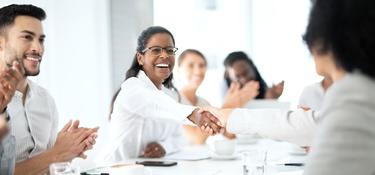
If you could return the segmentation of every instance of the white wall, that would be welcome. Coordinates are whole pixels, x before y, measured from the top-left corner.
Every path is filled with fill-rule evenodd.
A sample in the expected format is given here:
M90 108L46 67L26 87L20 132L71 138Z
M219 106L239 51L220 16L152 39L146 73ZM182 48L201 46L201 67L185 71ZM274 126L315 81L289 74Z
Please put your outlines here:
M152 25L153 21L153 0L144 0L140 1L128 0L111 0L111 20L112 56L113 60L112 65L114 73L113 74L113 92L119 88L125 77L126 70L128 69L136 52L137 39L142 30Z
M176 46L180 48L180 52L188 48L193 48L202 51L208 60L209 66L205 79L198 93L207 99L215 106L220 106L221 82L223 79L223 61L230 52L242 50L246 52L253 60L257 66L261 74L269 86L282 80L285 80L285 88L280 100L291 102L293 107L295 107L303 87L320 79L316 74L314 69L314 65L309 53L302 41L302 35L306 27L310 5L310 0L234 0L230 1L222 0L195 0L185 1L163 0L155 0L155 24L167 27L175 35L176 41Z
M316 74L314 64L309 52L302 40L302 35L304 34L308 19L308 15L310 10L310 0L253 0L252 17L252 24L253 28L252 39L253 45L251 55L254 59L258 68L262 75L269 85L285 79L285 90L280 100L292 102L292 107L296 107L300 95L304 86L320 80L320 77Z

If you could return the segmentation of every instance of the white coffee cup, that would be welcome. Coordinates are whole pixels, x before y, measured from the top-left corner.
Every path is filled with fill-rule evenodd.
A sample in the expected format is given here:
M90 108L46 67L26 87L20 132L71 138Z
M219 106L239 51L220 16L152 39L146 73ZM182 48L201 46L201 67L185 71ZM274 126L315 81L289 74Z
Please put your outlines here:
M135 164L118 164L120 165L115 165L110 167L110 174L113 175L145 175L145 167L143 165Z
M222 139L224 140L215 140L214 143L214 150L217 155L227 156L232 155L234 154L236 145L236 141L234 140Z

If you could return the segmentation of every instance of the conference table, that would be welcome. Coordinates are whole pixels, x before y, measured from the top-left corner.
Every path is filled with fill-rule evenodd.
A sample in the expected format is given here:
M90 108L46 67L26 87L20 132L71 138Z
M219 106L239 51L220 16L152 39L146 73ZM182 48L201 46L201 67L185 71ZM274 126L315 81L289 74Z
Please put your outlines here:
M244 171L243 168L244 164L242 152L249 149L253 150L259 149L267 151L267 159L264 174L289 175L298 175L303 174L303 166L285 166L284 163L305 163L306 155L303 150L296 146L289 143L275 141L267 139L260 139L252 143L238 143L236 146L236 150L238 157L229 160L209 158L201 160L179 160L167 158L159 159L146 159L142 158L130 159L121 163L134 163L137 161L151 160L156 161L177 161L178 165L167 167L146 167L147 172L146 175L211 175L244 175Z

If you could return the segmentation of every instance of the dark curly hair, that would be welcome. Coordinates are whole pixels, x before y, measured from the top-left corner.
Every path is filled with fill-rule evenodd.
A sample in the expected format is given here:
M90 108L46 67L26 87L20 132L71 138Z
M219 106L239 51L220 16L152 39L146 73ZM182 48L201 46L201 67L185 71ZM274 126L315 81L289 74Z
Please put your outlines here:
M305 34L304 34L303 38L310 50L313 48L317 49L318 54L324 54L329 51L332 52L336 66L343 69L348 72L353 72L354 70L358 70L365 74L375 79L375 66L374 62L375 56L375 0L314 0L313 4Z

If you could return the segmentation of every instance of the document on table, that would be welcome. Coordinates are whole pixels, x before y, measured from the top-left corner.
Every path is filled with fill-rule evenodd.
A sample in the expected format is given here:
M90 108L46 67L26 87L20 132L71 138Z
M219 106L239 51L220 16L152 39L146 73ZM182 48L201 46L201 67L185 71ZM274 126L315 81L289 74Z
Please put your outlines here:
M210 149L207 147L209 146L190 146L182 149L181 151L167 155L162 159L171 160L201 160L210 158Z

